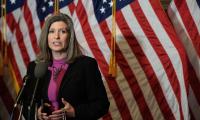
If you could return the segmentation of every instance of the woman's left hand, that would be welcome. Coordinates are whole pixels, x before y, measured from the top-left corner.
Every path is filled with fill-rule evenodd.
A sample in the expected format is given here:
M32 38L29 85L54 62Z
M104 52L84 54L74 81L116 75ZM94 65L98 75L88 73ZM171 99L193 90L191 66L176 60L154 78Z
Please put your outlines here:
M65 98L62 98L62 103L64 104L64 108L62 108L58 110L52 112L52 113L53 114L48 117L53 120L58 120L62 119L66 117L75 117L75 111L73 106L68 102L63 99Z

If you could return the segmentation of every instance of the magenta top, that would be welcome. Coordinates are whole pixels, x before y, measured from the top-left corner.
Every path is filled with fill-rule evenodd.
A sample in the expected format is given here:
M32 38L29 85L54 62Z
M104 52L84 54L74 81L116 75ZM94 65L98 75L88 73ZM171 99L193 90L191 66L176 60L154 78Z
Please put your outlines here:
M53 63L51 67L48 67L48 68L51 72L51 74L52 72L51 77L48 89L48 96L49 100L53 106L51 106L55 109L53 110L57 110L59 107L57 99L58 91L63 77L65 72L66 72L67 68L68 68L68 64L63 60L53 60Z

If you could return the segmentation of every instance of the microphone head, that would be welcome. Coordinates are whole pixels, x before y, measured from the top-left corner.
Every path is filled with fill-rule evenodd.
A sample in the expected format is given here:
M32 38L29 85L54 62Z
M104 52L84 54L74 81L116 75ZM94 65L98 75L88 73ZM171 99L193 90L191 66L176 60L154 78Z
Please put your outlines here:
M49 63L47 62L40 62L36 63L36 68L35 66L34 74L36 78L40 78L44 76L47 70L48 66Z

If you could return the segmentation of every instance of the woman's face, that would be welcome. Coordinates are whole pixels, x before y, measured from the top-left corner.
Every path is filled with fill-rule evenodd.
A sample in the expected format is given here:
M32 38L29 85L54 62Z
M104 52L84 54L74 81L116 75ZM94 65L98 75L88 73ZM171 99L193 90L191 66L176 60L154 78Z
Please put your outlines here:
M48 36L48 44L49 48L53 51L51 52L61 52L65 51L65 50L67 46L67 41L68 35L67 26L65 22L61 21L57 21L53 23L52 23L49 29Z

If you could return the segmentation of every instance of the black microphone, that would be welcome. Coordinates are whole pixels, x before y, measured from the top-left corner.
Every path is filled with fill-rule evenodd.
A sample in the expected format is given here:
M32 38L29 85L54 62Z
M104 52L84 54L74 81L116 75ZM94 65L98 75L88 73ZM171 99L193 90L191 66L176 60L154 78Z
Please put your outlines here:
M18 93L17 97L16 98L15 105L14 103L14 108L16 108L19 103L20 103L23 98L24 90L28 79L29 79L28 75L25 75L23 79L23 84L19 92Z
M49 63L47 62L38 62L40 63L36 63L36 68L35 66L34 74L37 79L36 78L36 83L34 89L32 97L30 104L30 107L32 107L33 102L35 98L35 96L38 86L39 81L45 74L47 70L48 66Z

